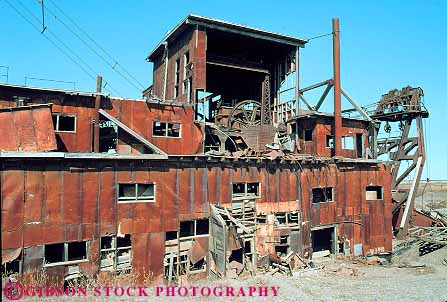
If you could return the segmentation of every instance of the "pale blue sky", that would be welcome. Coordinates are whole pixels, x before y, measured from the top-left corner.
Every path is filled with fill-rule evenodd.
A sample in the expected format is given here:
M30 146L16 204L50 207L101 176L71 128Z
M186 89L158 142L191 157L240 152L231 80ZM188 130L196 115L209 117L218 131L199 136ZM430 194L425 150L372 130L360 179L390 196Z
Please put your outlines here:
M307 38L331 32L331 17L340 17L341 39L341 72L342 86L359 102L365 105L379 100L381 95L392 89L409 85L423 87L425 94L424 100L430 112L430 122L426 121L429 160L423 176L435 179L446 179L447 161L444 156L447 149L447 137L444 133L447 126L444 122L447 115L443 92L447 82L447 65L446 60L447 28L444 24L447 1L246 1L97 1L53 0L145 86L149 86L152 81L152 65L144 61L147 55L169 30L188 14L193 13L300 37ZM70 61L34 28L23 20L5 1L12 3L23 13L28 13L16 0L0 0L0 65L9 66L9 83L24 84L24 76L76 82L76 90L94 91L96 82ZM48 11L45 16L48 29L79 55L117 91L124 97L141 97L136 89L125 82L68 31ZM332 44L330 36L311 41L301 53L301 85L304 86L330 78L332 74ZM41 15L40 4L35 0L19 0L40 19ZM28 85L58 87L72 89L74 85L41 82L28 79ZM44 2L52 11L58 12L49 0ZM39 27L38 21L28 17ZM1 77L0 81L4 82L6 77ZM0 67L0 75L5 72Z

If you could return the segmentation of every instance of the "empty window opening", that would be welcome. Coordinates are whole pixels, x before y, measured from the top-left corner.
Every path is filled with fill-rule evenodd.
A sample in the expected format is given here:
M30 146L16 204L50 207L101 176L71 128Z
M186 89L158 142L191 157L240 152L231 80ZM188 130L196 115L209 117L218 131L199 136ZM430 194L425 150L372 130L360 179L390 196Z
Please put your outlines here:
M282 256L286 256L288 253L290 249L289 246L289 235L279 236L279 241L275 246L275 251L277 255Z
M99 119L99 152L117 153L116 152L118 141L118 126L113 122L109 120L105 119Z
M2 264L1 269L2 278L4 276L8 276L12 274L16 274L21 273L21 254L18 258L10 262L8 262L4 264Z
M326 147L329 148L333 149L334 147L334 136L330 135L327 135L326 138Z
M65 243L49 244L44 246L44 263L47 264L63 263L68 262L84 260L88 259L88 245L86 241L82 241L80 242L73 242Z
M174 90L174 98L176 98L179 96L179 92L180 74L180 59L177 59L175 62L175 78L174 83L175 81Z
M190 265L189 270L190 272L201 271L205 270L206 266L205 258L203 258L194 264L190 261L189 263Z
M195 225L194 221L184 221L180 222L180 237L185 237L194 236L194 231Z
M229 264L230 263L233 261L240 262L238 263L243 263L243 249L241 248L232 251L230 256L228 260Z
M260 197L260 183L233 183L232 188L232 197L235 198L257 197Z
M167 233L166 231L165 238L166 241L175 240L177 239L177 231L168 231Z
M200 235L208 235L209 233L209 219L205 218L207 219L201 219L185 221L181 221L180 224L179 238L190 237Z
M357 156L358 158L362 158L363 156L363 136L360 132L360 134L356 134L356 144Z
M65 260L65 254L64 256L65 251L64 247L64 243L60 243L56 244L53 244L45 245L45 263L55 263L64 262Z
M171 123L155 121L153 123L153 136L158 137L167 137L180 138L181 136L181 124L179 123Z
M68 246L67 251L68 249L67 261L73 261L87 259L87 244L84 240L83 242L74 242L68 243Z
M304 129L303 132L303 138L305 142L309 142L312 141L312 131L313 133L312 129Z
M311 231L312 241L312 246L313 252L315 252L327 250L331 252L332 254L334 251L334 232L335 228L333 227L328 227L330 228L326 228L318 230Z
M52 119L53 117L53 120L54 130L58 132L76 132L76 117L74 116L59 114L53 114Z
M366 189L366 200L382 200L383 198L382 186L367 186Z
M354 137L355 136L342 136L341 141L342 139L342 149L351 150L355 150Z
M131 268L131 235L127 234L123 237L115 236L107 236L101 237L100 244L101 248L100 252L101 256L100 263L100 271L118 271L121 273L126 273L130 272Z
M118 203L141 202L155 202L155 184L149 184L137 183L135 184L118 184Z
M331 187L328 187L324 188L313 188L312 191L312 195L313 199L312 201L313 203L330 202L334 201L333 196L333 188Z

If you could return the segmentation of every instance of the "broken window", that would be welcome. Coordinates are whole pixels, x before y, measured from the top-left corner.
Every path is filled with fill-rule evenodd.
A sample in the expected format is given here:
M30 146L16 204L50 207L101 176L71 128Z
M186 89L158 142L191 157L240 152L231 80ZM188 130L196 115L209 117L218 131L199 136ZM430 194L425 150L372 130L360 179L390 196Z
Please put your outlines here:
M150 184L136 183L134 184L118 184L118 203L141 202L155 202L155 184Z
M279 241L275 246L275 251L278 256L285 256L288 254L289 250L289 236L287 235L283 235L285 236L280 236Z
M53 120L54 130L58 132L76 132L76 116L60 114L61 113L57 113L52 115Z
M233 183L232 188L232 198L237 198L256 197L260 197L260 183Z
M278 212L274 213L275 221L275 226L278 227L288 227L286 228L295 227L299 227L300 217L300 213L296 211L294 212Z
M115 236L109 236L101 237L100 244L101 248L100 253L101 253L100 266L100 271L118 271L124 273L130 272L131 268L131 235L127 234L123 237Z
M203 239L207 242L209 235L209 218L201 219L182 221L180 223L178 232L174 231L165 232L165 250L164 265L165 277L169 280L173 280L178 278L178 276L193 273L204 272L206 268L206 256L202 255L203 258L190 259L192 251L197 245L201 246L200 250L203 251ZM195 257L197 257L197 249L194 253Z
M1 271L2 277L4 276L8 276L12 274L16 274L21 273L21 254L18 258L9 262L4 263L1 267Z
M168 123L164 122L154 121L153 124L153 136L160 137L169 137L180 138L181 134L181 124L179 123Z
M342 149L353 150L355 150L354 140L354 136L342 136L341 141L342 139Z
M206 218L204 219L200 219L185 221L181 221L180 224L180 232L179 237L181 238L194 236L201 235L208 235L209 233L209 220L210 219Z
M259 224L265 224L267 221L267 216L264 214L259 214L258 216L257 214L256 221Z
M305 142L309 142L312 141L312 131L313 133L312 129L304 129L303 132L303 138Z
M366 189L366 200L381 200L383 199L382 188L381 186L367 186Z
M333 188L331 187L327 187L323 188L313 188L312 191L312 198L313 196L312 202L314 203L329 202L334 201L333 196Z
M100 118L99 123L99 152L105 152L116 153L117 146L118 142L118 126L113 122L107 119Z
M64 243L48 244L44 246L44 264L55 264L69 262L84 260L88 259L87 255L88 253L88 245L86 241L79 242L69 242Z
M179 88L180 76L179 78L180 72L180 59L177 59L175 62L175 69L174 92L174 98L177 98L179 95Z
M330 135L327 135L326 138L326 147L329 148L333 149L334 147L334 136Z

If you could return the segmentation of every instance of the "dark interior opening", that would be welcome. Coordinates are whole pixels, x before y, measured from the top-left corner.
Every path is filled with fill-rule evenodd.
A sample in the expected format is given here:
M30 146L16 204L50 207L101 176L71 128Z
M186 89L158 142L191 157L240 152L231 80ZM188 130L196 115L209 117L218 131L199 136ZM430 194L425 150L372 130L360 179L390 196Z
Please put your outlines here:
M357 158L362 158L363 156L363 134L356 134L356 144Z
M68 256L67 261L71 261L87 259L87 251L86 247L87 243L85 241L81 242L72 242L68 243Z
M21 254L18 258L10 262L8 262L1 266L1 272L2 276L4 275L8 275L8 276L12 274L20 273L21 258Z
M194 264L190 263L190 271L194 271L201 270L204 268L205 263L205 259L203 258Z
M183 237L194 236L194 221L181 221L180 224L180 237Z
M367 186L366 189L366 200L379 200L383 199L383 195L382 188L381 186Z
M101 249L112 249L113 247L113 243L112 245L113 239L113 237L111 236L104 236L106 237L101 237Z
M109 152L109 150L116 150L117 146L118 136L118 129L116 125L112 122L106 119L100 118L99 125L99 151L102 152Z
M312 191L312 198L313 196L312 202L315 203L328 202L333 201L333 189L332 187L328 187L326 188L313 188Z
M121 237L117 236L117 247L127 247L131 246L131 235L127 234L123 237Z
M232 251L228 261L229 261L230 264L233 261L240 262L238 263L243 263L243 250L241 247L240 249L234 250Z
M311 232L312 240L312 246L313 252L323 251L324 250L329 250L332 254L333 250L333 241L334 229L332 226L331 228L327 228L318 230L315 230Z
M50 263L64 262L64 243L56 243L58 244L53 244L45 245L45 262Z
M209 220L207 219L198 219L196 222L196 234L198 235L202 235L209 234Z
M165 233L165 239L166 241L173 240L177 239L177 232L175 231L169 231Z

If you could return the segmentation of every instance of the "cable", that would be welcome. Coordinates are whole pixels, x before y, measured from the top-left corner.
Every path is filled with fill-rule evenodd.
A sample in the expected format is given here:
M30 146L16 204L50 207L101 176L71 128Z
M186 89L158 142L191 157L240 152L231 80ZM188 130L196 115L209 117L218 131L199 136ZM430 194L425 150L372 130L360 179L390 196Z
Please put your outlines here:
M112 69L117 70L114 68L118 66L121 67L124 72L137 83L142 88L137 88L140 89L145 89L145 86L139 82L137 78L133 75L123 66L111 55L97 42L70 17L53 1L49 0L62 14L64 16L82 33L97 47L111 60L114 62L114 66L110 64ZM62 23L68 28L68 26L64 22L59 19L58 20ZM92 49L97 55L101 57L102 57L104 61L105 59L97 53L97 51ZM56 17L56 15L52 12L45 6L50 12L51 13ZM69 31L73 32L70 28ZM75 35L79 37L77 34Z
M126 81L140 92L144 87L140 84L141 88L137 86L119 71L115 68L118 63L112 64L108 61L102 55L97 52L97 50L90 45L81 37L67 25L67 24L57 17L57 15L50 10L46 5L45 7L50 14L51 14L61 23L74 35L85 45L100 58L113 70L116 72Z
M20 16L28 23L32 26L48 40L54 46L61 52L66 56L76 65L84 71L88 76L94 80L96 79L88 70L72 57L74 56L83 64L94 74L99 74L95 70L80 57L75 53L59 38L53 33L49 30L45 31L49 33L61 44L70 52L73 54L71 55L65 50L61 47L48 36L41 32L41 30L22 13L21 13L19 9L12 4L9 0L5 0L8 5ZM28 13L30 15L39 22L41 21L21 2L22 1L18 0L17 1ZM109 84L109 89L105 89L108 91L115 94L120 95L118 91L117 91Z
M324 37L326 36L333 35L333 32L325 34L324 34L309 38L306 40L308 41Z

